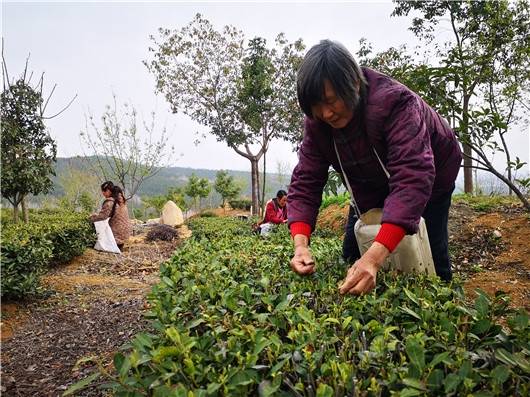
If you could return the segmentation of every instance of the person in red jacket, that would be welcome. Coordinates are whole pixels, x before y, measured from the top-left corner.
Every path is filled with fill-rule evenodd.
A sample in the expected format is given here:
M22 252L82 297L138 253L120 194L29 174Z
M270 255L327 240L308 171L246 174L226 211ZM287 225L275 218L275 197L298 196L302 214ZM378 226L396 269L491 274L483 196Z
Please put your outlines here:
M266 207L265 215L263 220L260 224L260 231L262 235L268 234L271 229L274 225L286 223L287 221L287 193L283 190L278 190L276 197L268 201Z

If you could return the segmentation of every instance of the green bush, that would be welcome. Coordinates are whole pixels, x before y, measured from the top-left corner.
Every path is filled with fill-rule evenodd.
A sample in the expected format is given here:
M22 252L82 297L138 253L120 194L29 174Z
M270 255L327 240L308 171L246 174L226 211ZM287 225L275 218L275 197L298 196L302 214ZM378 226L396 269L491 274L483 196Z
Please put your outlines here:
M322 202L320 208L321 210L324 209L333 204L341 206L341 207L348 204L350 200L350 196L348 192L346 192L336 195L328 195L323 197Z
M313 396L357 395L368 396L468 395L479 396L506 395L529 395L529 359L530 327L527 313L508 310L506 297L501 294L491 299L481 292L473 306L466 305L461 287L458 283L446 284L435 278L413 275L380 274L376 290L362 297L339 296L337 285L345 275L346 265L340 260L341 242L338 238L312 238L311 246L319 269L313 276L299 277L288 268L293 246L286 227L266 239L250 234L246 222L220 218L203 218L190 222L195 237L186 241L170 261L161 267L161 280L150 296L154 333L140 333L131 341L129 353L118 353L113 360L118 374L108 386L118 396L254 396L290 395ZM498 323L501 316L506 319L505 329Z
M252 201L248 199L241 199L239 200L231 200L229 201L229 205L234 209L238 209L250 211L252 205Z
M64 263L81 254L87 246L94 244L96 236L92 225L87 219L87 214L64 213L55 211L45 211L40 214L33 210L30 214L30 223L26 224L21 223L16 225L9 222L4 222L4 213L2 217L2 249L1 254L2 272L1 285L3 297L18 299L36 292L38 288L40 275L50 266L57 264Z
M217 217L219 216L215 213L211 211L202 211L196 216L203 218L213 217Z

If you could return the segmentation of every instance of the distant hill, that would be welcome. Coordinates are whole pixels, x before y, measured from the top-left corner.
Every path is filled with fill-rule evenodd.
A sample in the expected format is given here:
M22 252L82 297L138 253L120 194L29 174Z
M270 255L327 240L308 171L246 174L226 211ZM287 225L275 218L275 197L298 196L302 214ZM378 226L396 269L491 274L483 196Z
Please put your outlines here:
M185 167L164 167L156 175L146 180L141 186L138 192L139 197L145 197L161 195L167 193L169 188L183 186L187 183L188 178L193 174L199 177L208 179L212 184L215 180L216 174L219 170L203 169L197 169ZM54 183L54 188L51 195L57 197L62 195L65 192L59 182L61 175L64 175L70 167L76 168L81 170L90 168L87 162L96 163L96 157L86 157L78 156L69 158L57 158L56 169L56 175L53 179ZM284 175L280 177L278 174L273 174L267 173L267 183L266 190L267 196L274 195L278 189L286 189L287 185L290 181L290 175ZM245 171L227 170L227 172L243 185L242 196L251 196L251 191L250 187L251 179L250 172Z

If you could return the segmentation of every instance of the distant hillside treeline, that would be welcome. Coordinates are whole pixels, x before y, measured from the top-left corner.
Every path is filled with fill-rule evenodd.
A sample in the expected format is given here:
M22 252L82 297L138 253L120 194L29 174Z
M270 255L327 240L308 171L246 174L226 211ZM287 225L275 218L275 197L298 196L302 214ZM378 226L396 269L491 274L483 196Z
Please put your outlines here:
M138 192L139 197L145 197L156 196L166 194L169 188L174 187L180 187L185 185L188 179L193 173L201 178L206 178L213 184L218 170L198 169L183 167L167 167L161 169L156 175L146 180L141 186ZM54 185L52 196L59 197L65 193L60 183L61 176L65 174L69 168L74 168L90 172L90 167L87 162L95 163L96 159L92 157L83 157L82 156L67 158L57 158L56 169L56 175L53 179ZM267 183L266 190L267 196L274 194L280 189L286 189L290 179L290 175L285 175L271 174L267 173ZM227 170L243 187L241 196L251 196L250 183L250 172L244 171Z

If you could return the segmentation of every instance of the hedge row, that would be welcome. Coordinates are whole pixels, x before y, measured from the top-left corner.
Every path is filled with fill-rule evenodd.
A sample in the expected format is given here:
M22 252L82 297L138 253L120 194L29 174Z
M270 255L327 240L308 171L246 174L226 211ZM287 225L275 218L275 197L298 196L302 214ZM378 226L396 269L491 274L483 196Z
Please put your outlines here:
M118 353L114 360L117 375L113 382L106 384L118 396L312 396L321 397L344 396L487 396L528 395L530 391L530 326L527 312L509 310L506 296L501 295L491 298L480 292L474 305L467 305L459 282L446 284L435 278L413 275L380 274L376 291L363 297L339 296L337 285L344 276L347 266L340 258L341 242L338 238L312 237L311 246L319 269L313 276L301 277L290 271L289 260L292 254L292 243L285 227L281 227L266 239L250 234L248 223L204 217L190 222L195 238L187 241L161 269L161 282L154 287L150 300L154 332L138 334L131 342L129 354ZM84 385L99 375L95 373Z
M252 205L252 201L247 199L241 199L239 200L231 200L230 199L229 204L233 209L250 210Z
M2 297L17 299L36 292L38 288L40 275L50 266L66 262L83 253L84 249L95 242L96 236L92 225L87 219L87 214L82 214L46 211L40 214L33 212L28 224L13 224L2 217L1 284L1 291Z

